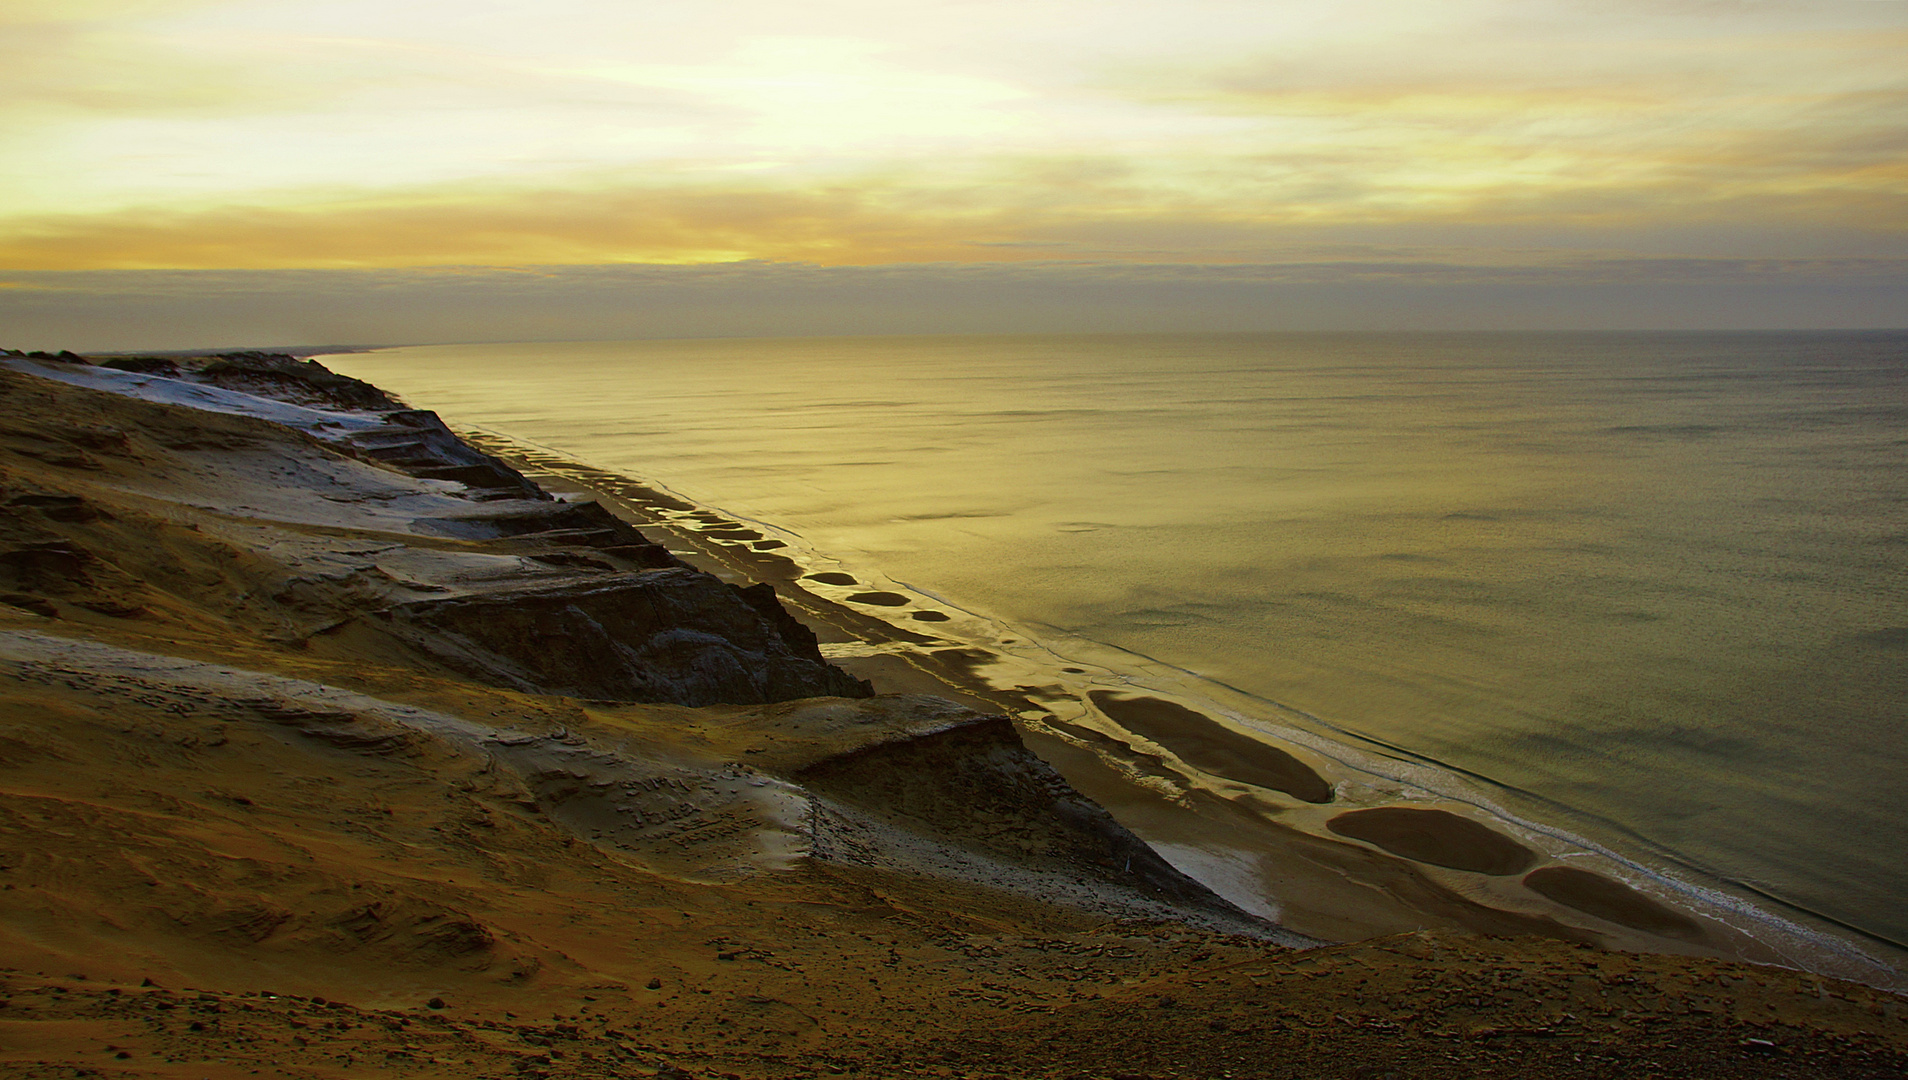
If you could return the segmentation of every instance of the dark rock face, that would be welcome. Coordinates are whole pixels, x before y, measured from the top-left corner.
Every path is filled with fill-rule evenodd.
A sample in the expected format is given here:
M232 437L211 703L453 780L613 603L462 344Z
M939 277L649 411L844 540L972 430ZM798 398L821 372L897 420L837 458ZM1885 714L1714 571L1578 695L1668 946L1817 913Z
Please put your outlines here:
M411 602L361 616L348 625L394 638L446 667L482 681L519 690L607 700L688 705L753 704L815 696L868 697L872 688L826 663L812 633L782 610L768 586L739 589L697 571L675 568L471 596Z
M99 366L111 369L135 373L158 375L168 377L178 377L182 370L177 362L169 358L148 356L134 356L111 358L100 362Z
M400 404L371 384L332 372L315 361L298 359L289 355L258 352L231 352L209 357L196 373L200 380L223 387L299 403L338 406L354 409L380 409L399 408Z
M23 544L0 552L0 582L34 591L58 592L93 584L89 570L100 562L91 552L65 539Z
M561 503L547 501L529 506L513 505L504 512L419 520L414 527L431 534L463 540L484 541L517 541L512 549L547 551L552 548L580 548L632 558L643 566L661 568L683 565L659 546L650 542L642 533L595 503ZM624 549L655 549L640 552Z
M549 496L515 469L467 445L452 432L436 413L426 410L401 409L383 414L384 426L353 434L346 444L364 456L411 475L428 479L455 480L489 497L547 500Z
M9 372L0 382L10 409L0 427L0 606L45 617L186 618L243 627L265 639L383 665L395 651L421 666L516 690L605 700L686 705L757 704L809 697L866 697L872 688L825 662L812 632L785 612L769 585L739 588L688 567L600 504L557 501L502 461L465 444L432 412L399 408L383 392L310 363L266 354L225 354L183 375L301 404L369 405L378 422L327 440L270 421L146 402ZM231 515L214 509L212 528L200 531L201 505L173 503L164 516L130 511L68 470L150 477L188 471L209 488L243 492L260 483L261 462L276 460L274 476L305 475L295 462L341 455L376 467L344 469L370 490L428 493L433 512L408 523L421 544L382 529L354 540L355 525L326 531L327 540L259 521L235 538L222 530ZM464 582L452 568L439 568L458 588L391 575L364 552L389 555L398 548L417 566L473 554L519 565L505 577ZM296 554L316 545L348 570L314 570ZM426 482L392 480L391 472Z
M807 788L906 832L971 851L1001 864L1038 868L1066 867L1068 875L1249 926L1258 922L1173 867L1096 803L1076 791L1055 769L1028 750L1008 717L966 713L942 730L883 742L822 760L799 770L795 776ZM897 857L864 838L860 849L824 832L817 840L818 856L836 861L881 863Z

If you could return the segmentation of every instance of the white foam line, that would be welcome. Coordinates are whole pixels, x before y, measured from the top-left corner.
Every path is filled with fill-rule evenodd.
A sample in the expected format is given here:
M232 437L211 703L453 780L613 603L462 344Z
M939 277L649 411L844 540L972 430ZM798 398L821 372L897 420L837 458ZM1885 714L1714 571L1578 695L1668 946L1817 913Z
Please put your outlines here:
M890 578L808 548L800 533L706 503L654 481L595 464L560 449L474 425L463 427L671 495L706 511L768 529L801 542L787 556L806 570L823 565L850 568L862 587L897 591L927 600L985 626L990 636L963 634L971 644L1005 652L1021 662L1043 667L1082 667L1098 671L1137 691L1185 699L1270 741L1296 746L1366 779L1351 782L1379 790L1389 784L1417 794L1469 806L1494 819L1567 850L1552 853L1553 858L1596 856L1628 871L1633 886L1639 877L1685 899L1679 906L1719 922L1765 946L1798 969L1823 973L1824 961L1856 981L1893 985L1901 978L1895 968L1846 936L1805 926L1742 897L1685 880L1571 832L1514 814L1490 800L1471 785L1495 783L1487 777L1467 778L1462 771L1420 760L1360 748L1366 737L1300 709L1239 690L1189 669L1118 646L1085 638L1059 627L1037 624L1040 634L960 604L924 587ZM1274 714L1318 727L1322 732L1222 705L1204 695L1148 685L1146 669L1198 686L1213 686L1263 704ZM1048 641L1048 636L1071 638L1130 657L1142 671L1135 675L1097 662L1074 660ZM1077 692L1100 687L1089 678L1058 676L1055 680ZM1637 842L1667 862L1681 866L1679 859L1639 836ZM568 475L568 480L587 485L588 478ZM1216 884L1193 872L1193 877L1214 888ZM1217 867L1202 867L1218 880ZM1037 652L1047 663L1025 655ZM1582 812L1560 806L1563 813Z

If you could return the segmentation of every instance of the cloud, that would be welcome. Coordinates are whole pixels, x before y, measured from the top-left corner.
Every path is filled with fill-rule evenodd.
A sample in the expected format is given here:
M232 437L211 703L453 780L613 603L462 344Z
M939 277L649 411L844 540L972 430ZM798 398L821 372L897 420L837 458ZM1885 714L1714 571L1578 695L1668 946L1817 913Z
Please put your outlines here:
M1149 104L1254 122L1254 135L1233 140L1240 146L1254 144L1269 181L1337 173L1343 192L1356 177L1361 199L1438 214L1469 204L1487 211L1508 192L1632 191L1641 199L1670 195L1676 205L1815 186L1898 192L1903 108L1908 74L1899 61L1908 39L1900 25L1858 30L1818 26L1777 31L1764 20L1706 24L1702 33L1674 34L1674 21L1621 19L1589 27L1559 16L1457 41L1447 25L1429 42L1420 34L1375 31L1366 37L1276 47L1246 58L1149 63L1110 72L1103 88Z
M813 259L848 262L929 257L960 241L949 237L947 223L920 219L881 205L876 193L851 190L802 192L742 188L728 189L420 193L410 201L325 204L307 208L228 208L188 214L149 210L88 217L51 217L20 224L0 242L0 266L75 269L111 267L358 267L480 263L721 262L747 258Z
M4 0L0 5L0 28L32 25L106 23L178 13L218 6L227 0Z
M1756 255L1908 251L1908 169L1894 151L1899 135L1831 132L1781 145L1690 148L1674 159L1626 161L1603 170L1579 159L1537 160L1516 169L1423 164L1421 172L1451 169L1444 181L1408 183L1341 153L1235 161L1050 159L968 163L943 169L888 166L826 180L732 173L714 181L616 173L583 177L572 185L522 189L497 184L430 185L354 198L288 198L283 205L223 206L193 212L160 205L106 213L0 218L0 269L360 267L775 261L841 265L1039 259L1061 249L1076 257L1151 262L1251 262L1286 258L1297 247L1335 243L1429 243L1439 247L1627 249L1670 255L1674 243L1694 244L1685 253Z
M1879 254L1908 241L1907 77L1898 61L1908 36L1891 6L1465 0L1441 6L1370 0L1325 6L1266 0L1044 0L931 4L903 13L873 0L825 0L795 9L747 0L667 7L596 0L551 0L547 9L423 0L402 6L368 0L93 0L21 4L0 8L0 96L13 137L0 205L0 266L37 269L349 267L766 260L841 265L1072 257L1145 262L1262 262L1327 243L1594 249L1697 255Z
M13 123L47 124L69 118L75 113L123 116L211 110L226 111L283 107L282 83L261 79L250 65L220 62L159 46L150 39L113 28L81 23L0 24L0 100L7 101L6 114Z
M167 32L166 25L181 18L225 6L230 0L0 0L0 112L12 125L82 119L208 111L253 111L278 108L304 97L276 76L268 57L219 54L186 36Z

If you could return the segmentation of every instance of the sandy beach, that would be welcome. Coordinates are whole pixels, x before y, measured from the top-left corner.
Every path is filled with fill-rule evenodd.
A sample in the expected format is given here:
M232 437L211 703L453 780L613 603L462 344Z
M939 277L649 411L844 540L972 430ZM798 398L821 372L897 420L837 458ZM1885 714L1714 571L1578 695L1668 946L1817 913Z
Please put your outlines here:
M1892 578L1874 536L1892 534L1898 451L1887 416L1890 342L1853 335L1218 335L536 343L400 348L338 358L338 366L489 431L668 495L725 524L664 512L684 529L757 533L713 546L765 546L803 568L802 590L939 644L830 642L830 659L900 671L932 650L1041 708L1054 738L1128 743L1117 770L1173 799L1176 782L1278 808L1281 824L1376 852L1325 827L1336 812L1386 806L1439 809L1473 819L1541 856L1610 878L1672 907L1717 907L1746 933L1760 911L1786 954L1827 965L1844 945L1899 961L1902 817L1883 780L1902 771L1889 628L1903 623L1901 590L1858 586ZM1212 775L1105 715L1092 694L1168 701L1294 757L1334 788L1329 805ZM1433 877L1490 905L1558 905L1515 880L1482 881L1433 865ZM1219 855L1211 869L1247 879L1257 857ZM1809 356L1847 376L1824 401Z
M594 498L637 526L667 537L672 551L719 576L772 583L784 603L828 644L862 646L861 655L836 653L834 662L887 693L927 693L1014 715L1027 745L1188 872L1242 906L1320 942L1344 942L1435 927L1498 934L1534 934L1630 949L1783 964L1799 948L1781 929L1691 896L1665 896L1619 880L1626 869L1572 848L1573 866L1552 863L1466 804L1346 805L1333 784L1367 780L1293 746L1289 751L1179 702L1132 691L1070 690L1061 671L1032 672L1007 664L1007 656L944 636L917 616L938 613L928 599L870 589L848 573L805 570L793 548L739 522L623 477L482 430L464 429L463 437L521 468L547 486ZM1885 985L1899 980L1885 969L1855 965Z
M262 358L205 371L10 360L0 375L5 533L0 559L0 813L0 1057L11 1075L238 1076L1176 1076L1882 1076L1908 1063L1908 1033L1894 993L1763 963L1768 945L1704 912L1673 910L1607 875L1551 861L1459 807L1348 805L1333 765L1298 745L1282 751L1184 703L1119 692L1082 700L1058 682L1002 680L1003 660L937 631L923 599L814 575L760 529L569 461L475 440L290 361ZM1107 725L1061 718L1064 704L1095 709Z

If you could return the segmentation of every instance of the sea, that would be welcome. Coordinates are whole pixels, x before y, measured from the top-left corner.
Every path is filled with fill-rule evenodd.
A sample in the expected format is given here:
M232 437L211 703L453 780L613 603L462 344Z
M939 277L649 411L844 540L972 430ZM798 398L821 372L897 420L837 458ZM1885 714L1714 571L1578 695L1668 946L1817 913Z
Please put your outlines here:
M840 571L959 616L935 627L1042 664L1197 701L1268 736L1329 749L1359 767L1591 845L1686 889L1715 893L1898 961L1908 937L1908 332L1777 333L1228 334L717 339L414 346L324 358L327 364L464 424L618 473L757 526L812 568Z

